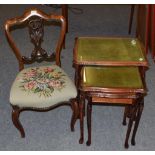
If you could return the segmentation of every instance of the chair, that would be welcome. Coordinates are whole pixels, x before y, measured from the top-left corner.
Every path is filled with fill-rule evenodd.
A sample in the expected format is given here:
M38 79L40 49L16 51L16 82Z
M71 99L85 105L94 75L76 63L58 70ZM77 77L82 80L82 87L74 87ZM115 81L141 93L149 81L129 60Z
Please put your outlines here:
M10 97L10 101L12 108L12 120L15 127L21 132L21 137L25 137L25 133L19 119L19 116L22 111L30 110L33 111L48 111L56 108L63 105L70 105L73 111L71 122L71 130L74 131L74 123L77 116L78 109L76 100L77 92L76 88L74 84L61 67L61 62L60 58L62 46L64 38L66 31L66 22L63 16L52 15L48 15L37 9L30 9L25 12L22 16L12 19L6 21L5 26L5 31L7 39L18 61L19 67L19 72L11 88ZM28 27L30 39L34 46L31 56L27 57L22 55L15 43L11 34L11 31L18 28L22 28L24 27ZM57 23L62 26L60 26L60 33L55 52L48 54L41 46L43 41L44 31L44 25L51 26L51 22ZM52 64L33 67L24 68L24 64L31 64L35 62L41 63L43 61L48 61ZM51 63L55 61L54 65Z

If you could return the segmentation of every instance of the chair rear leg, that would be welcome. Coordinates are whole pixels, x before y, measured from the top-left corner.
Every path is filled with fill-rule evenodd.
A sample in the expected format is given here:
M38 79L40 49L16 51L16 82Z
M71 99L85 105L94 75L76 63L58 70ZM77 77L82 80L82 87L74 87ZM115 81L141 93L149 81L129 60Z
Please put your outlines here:
M12 121L15 127L20 131L22 139L23 138L25 137L25 133L23 128L19 120L19 116L21 111L20 108L16 107L13 107L12 114Z
M65 34L63 42L63 49L65 49L66 36Z
M138 112L137 117L135 121L135 125L133 131L132 139L131 140L131 144L133 145L137 144L135 142L135 138L136 134L139 124L142 113L144 105L144 101L142 101L142 105L141 103L138 108Z

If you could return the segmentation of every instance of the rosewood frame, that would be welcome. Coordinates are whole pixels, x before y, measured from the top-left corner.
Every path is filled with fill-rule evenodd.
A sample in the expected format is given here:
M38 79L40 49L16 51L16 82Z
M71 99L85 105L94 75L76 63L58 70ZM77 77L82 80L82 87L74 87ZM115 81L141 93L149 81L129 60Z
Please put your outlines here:
M29 62L25 61L24 57L22 56L13 39L10 32L12 27L14 26L21 25L26 22L33 17L36 17L41 19L42 20L49 21L54 20L52 21L57 21L61 23L61 27L59 39L57 44L55 53L56 61L56 65L61 66L60 56L63 43L65 37L66 29L66 22L64 17L63 16L53 15L48 15L41 11L37 9L28 9L23 15L23 16L11 19L6 21L5 26L5 33L9 43L18 61L19 66L19 70L20 72L23 68L24 70L24 64L29 64ZM79 111L78 108L77 99L75 98L73 99L68 100L70 101L66 101L59 103L58 103L53 106L45 108L24 107L21 107L12 105L13 110L12 111L12 119L14 126L18 129L21 134L22 139L23 138L25 137L25 133L23 128L20 122L19 117L20 113L23 111L28 111L26 110L35 111L44 112L55 109L56 108L60 106L66 105L70 105L73 112L70 125L71 129L71 131L74 131L74 126L75 122L77 119ZM44 55L40 55L44 58L43 59L47 60L47 57L44 57ZM40 49L41 47L41 43L40 43L38 44L37 44ZM32 63L36 60L38 59L36 58L35 57L33 62L32 60ZM34 41L35 42L38 38L35 38ZM52 59L49 61L53 61L53 57ZM34 36L37 37L39 36Z
M71 108L73 112L71 119L71 121L70 125L71 131L74 131L74 126L79 114L77 100L75 99L70 99L70 101L66 102L64 102L58 103L53 106L45 108L39 108L27 107L23 107L13 106L12 104L12 121L14 125L19 131L21 135L22 138L26 137L25 136L24 128L23 127L21 123L20 124L19 116L21 112L26 111L31 111L42 112L46 112L52 110L61 106L65 106L66 105L71 106Z
M23 15L23 16L11 19L6 21L5 26L5 33L9 43L18 61L19 65L19 70L22 71L20 70L24 69L24 64L23 58L13 39L10 32L11 32L11 28L14 26L22 25L24 23L29 19L34 16L37 16L46 21L50 21L51 20L56 21L61 23L61 29L59 39L56 48L56 65L61 66L60 55L61 50L62 48L65 35L66 31L66 22L64 17L59 15L52 15L54 14L48 15L37 9L28 9Z

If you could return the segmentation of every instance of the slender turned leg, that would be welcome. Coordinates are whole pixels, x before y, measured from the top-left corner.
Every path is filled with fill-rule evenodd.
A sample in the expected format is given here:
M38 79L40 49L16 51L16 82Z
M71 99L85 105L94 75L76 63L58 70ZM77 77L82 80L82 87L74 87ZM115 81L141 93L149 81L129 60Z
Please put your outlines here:
M71 126L70 124L71 128L71 131L74 131L74 127L77 119L78 119L79 111L78 104L76 100L73 100L71 104L71 109L72 107L73 112L71 120Z
M92 109L92 105L89 101L87 105L87 121L88 135L88 139L86 143L87 146L90 146L91 144L91 117Z
M83 101L83 97L80 97L79 106L79 110L80 124L80 136L79 143L82 144L84 140L84 129L83 116L83 105L84 107Z
M83 117L85 117L85 100L83 100Z
M132 139L131 140L131 144L134 145L135 145L135 138L138 127L140 120L143 109L144 105L144 101L141 102L143 103L139 105L138 110L137 119L136 117L135 125L133 131Z
M123 121L122 123L125 127L126 123L126 119L127 115L126 117L127 113L127 109L128 107L126 105L124 112Z
M19 120L19 116L20 112L21 112L19 108L15 107L13 107L12 114L12 120L15 127L20 131L22 139L23 138L25 137L25 133L23 128Z
M133 106L130 108L133 108L129 110L131 110L131 115L129 119L128 129L127 130L125 142L124 147L127 148L129 147L128 142L131 131L133 123L135 117L136 109L137 109L135 105L131 105Z
M131 6L130 16L129 23L129 27L128 34L132 33L131 32L132 22L133 21L134 9L135 5L133 3Z

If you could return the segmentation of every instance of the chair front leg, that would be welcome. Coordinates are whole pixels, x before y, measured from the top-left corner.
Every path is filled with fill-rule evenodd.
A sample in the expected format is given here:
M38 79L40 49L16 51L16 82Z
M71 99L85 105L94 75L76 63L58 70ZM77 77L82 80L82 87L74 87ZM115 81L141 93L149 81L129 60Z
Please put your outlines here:
M87 146L90 146L91 144L91 121L92 107L92 103L90 102L88 102L87 107L87 123L88 135L88 139L86 143Z
M23 138L25 137L25 133L23 128L19 120L19 117L21 110L19 107L13 106L12 115L12 121L15 127L20 131L22 139Z
M137 116L135 121L135 125L133 131L131 142L132 146L133 145L137 144L135 142L135 138L136 134L139 124L142 113L144 106L144 99L142 99L142 100L138 107L138 111Z

